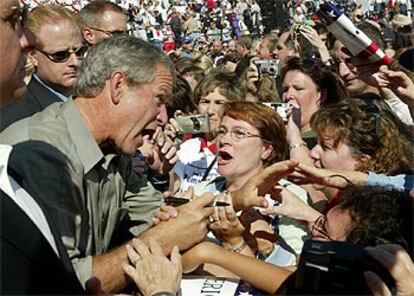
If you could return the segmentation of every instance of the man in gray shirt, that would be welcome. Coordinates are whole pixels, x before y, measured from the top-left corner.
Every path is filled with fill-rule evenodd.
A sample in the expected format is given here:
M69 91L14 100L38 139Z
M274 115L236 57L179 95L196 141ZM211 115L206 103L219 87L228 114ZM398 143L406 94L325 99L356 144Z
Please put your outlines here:
M70 159L66 168L70 177L51 175L44 164L54 162L53 156L33 157L31 167L37 167L37 171L27 171L26 175L36 175L34 190L39 190L44 201L59 226L62 238L81 283L92 276L98 277L102 282L103 289L110 291L122 289L128 282L121 265L128 262L125 245L112 249L120 243L139 235L141 240L146 241L151 237L159 241L165 253L169 253L175 244L183 251L201 241L207 233L207 219L213 212L212 208L204 208L214 200L210 194L179 208L177 217L161 223L150 229L155 212L159 210L162 198L144 178L132 172L130 157L143 142L142 131L151 125L164 123L167 119L165 105L171 96L174 71L171 61L156 48L141 40L127 36L115 36L98 44L92 48L79 71L73 101L51 105L43 111L12 125L0 134L0 142L12 144L29 140L43 141L54 146ZM186 197L193 197L190 191Z

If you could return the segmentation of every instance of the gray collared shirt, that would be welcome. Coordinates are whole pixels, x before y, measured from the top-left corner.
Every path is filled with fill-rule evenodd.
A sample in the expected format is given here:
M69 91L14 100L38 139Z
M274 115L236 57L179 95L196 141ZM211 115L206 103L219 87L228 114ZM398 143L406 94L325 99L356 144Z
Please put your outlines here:
M42 180L46 185L38 195L44 200L61 231L63 240L81 283L85 283L92 273L92 256L104 253L109 250L111 240L120 232L120 225L127 221L127 229L132 235L137 236L150 227L155 213L159 209L162 199L162 194L154 189L144 176L138 175L131 170L131 161L130 157L114 152L104 152L97 144L72 100L65 103L54 103L43 111L10 126L0 134L0 143L14 144L29 140L39 140L53 145L68 158L69 163L67 167L68 173L61 176L47 176L47 172L42 172ZM39 166L33 172L43 169Z

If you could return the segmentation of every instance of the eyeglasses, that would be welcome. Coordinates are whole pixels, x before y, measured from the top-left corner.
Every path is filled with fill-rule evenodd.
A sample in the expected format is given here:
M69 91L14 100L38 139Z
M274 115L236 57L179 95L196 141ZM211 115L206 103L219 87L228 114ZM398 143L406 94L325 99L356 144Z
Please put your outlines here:
M59 51L51 53L38 49L37 50L46 56L51 60L54 62L61 63L65 62L70 58L71 54L76 54L74 55L78 58L83 59L88 49L88 47L87 46L83 46L78 48L73 51Z
M329 235L326 228L326 216L324 215L320 215L315 221L312 227L311 234L312 238L318 236L323 238L327 240L334 241Z
M123 31L125 30L111 30L113 31L105 30L93 27L89 27L90 29L101 32L109 36L122 34L127 32Z
M229 131L226 127L222 126L215 131L216 138L219 139L223 138L229 132L231 137L234 141L238 142L244 139L249 138L259 138L263 139L263 137L262 136L253 134L240 127L236 127L232 129Z

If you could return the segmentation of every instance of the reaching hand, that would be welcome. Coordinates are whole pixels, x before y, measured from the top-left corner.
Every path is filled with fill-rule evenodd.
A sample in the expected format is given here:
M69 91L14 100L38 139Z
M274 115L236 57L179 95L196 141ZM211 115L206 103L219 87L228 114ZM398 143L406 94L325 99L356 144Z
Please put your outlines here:
M208 207L214 200L214 195L207 193L200 197L193 199L188 203L178 207L175 209L179 212L176 218L161 222L156 226L159 230L169 234L171 238L180 249L181 250L186 250L204 239L208 230L207 226L209 217L213 214L213 207Z
M412 107L414 104L414 83L404 72L400 71L394 71L388 70L387 66L382 66L379 70L374 76L379 87L384 87L389 88L399 96L407 105Z
M161 128L158 128L153 136L154 146L148 150L147 157L148 166L154 171L160 174L166 175L172 168L176 162L178 158L177 154L177 149L172 140L168 137L163 134Z
M151 239L149 241L149 248L137 238L132 241L132 248L130 245L126 245L129 260L130 260L133 265L124 264L123 267L124 271L133 279L140 290L145 296L149 296L159 292L168 292L177 293L180 287L182 273L181 256L177 247L175 246L171 253L171 261L165 256L161 247L155 240Z
M222 207L214 207L213 222L209 227L213 232L213 233L221 242L226 243L232 246L238 245L243 239L243 233L245 229L237 217L235 212L231 203L231 197L225 193L219 195L215 200L230 203L230 206Z
M267 193L271 192L279 180L291 173L298 164L298 162L293 160L289 160L276 163L266 168L257 175L253 176L242 188L232 193L232 197L233 205L236 210L244 209L248 209L255 206L262 207L267 207L268 203L263 196Z
M366 251L389 271L391 276L394 278L398 295L403 296L414 295L414 266L413 262L408 254L401 246L393 244L386 245L382 245L372 248L366 248ZM365 273L367 283L373 295L378 296L392 295L391 293L386 285L376 273L369 271Z
M187 251L182 255L182 261L183 273L189 273L197 269L202 263L209 262L208 258L213 256L217 256L222 248L218 245L210 242L205 241L193 247Z
M160 209L155 215L155 216L153 219L155 225L159 224L162 221L167 221L171 218L173 218L177 216L177 210L172 206L171 206L164 203L162 205L161 203Z
M350 185L362 185L367 179L367 174L360 172L353 171L333 170L319 168L309 165L301 163L295 168L295 171L289 175L290 180L298 184L318 184L323 186L336 188L339 189L343 189Z
M310 26L305 25L300 27L300 31L302 35L303 36L309 41L311 45L317 49L323 61L328 60L330 56L329 51L325 44L321 38L320 35L318 35L317 31Z
M259 211L264 215L281 215L295 220L304 221L309 223L315 221L318 216L321 214L315 210L304 202L292 192L285 188L280 194L281 198L281 204L277 206L271 206Z

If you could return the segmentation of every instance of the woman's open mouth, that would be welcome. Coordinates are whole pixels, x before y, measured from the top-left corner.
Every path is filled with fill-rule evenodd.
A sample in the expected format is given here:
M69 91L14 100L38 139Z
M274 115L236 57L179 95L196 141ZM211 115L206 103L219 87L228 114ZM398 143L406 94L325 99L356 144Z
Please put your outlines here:
M218 152L218 164L220 165L224 165L230 162L233 158L228 152L222 150Z

